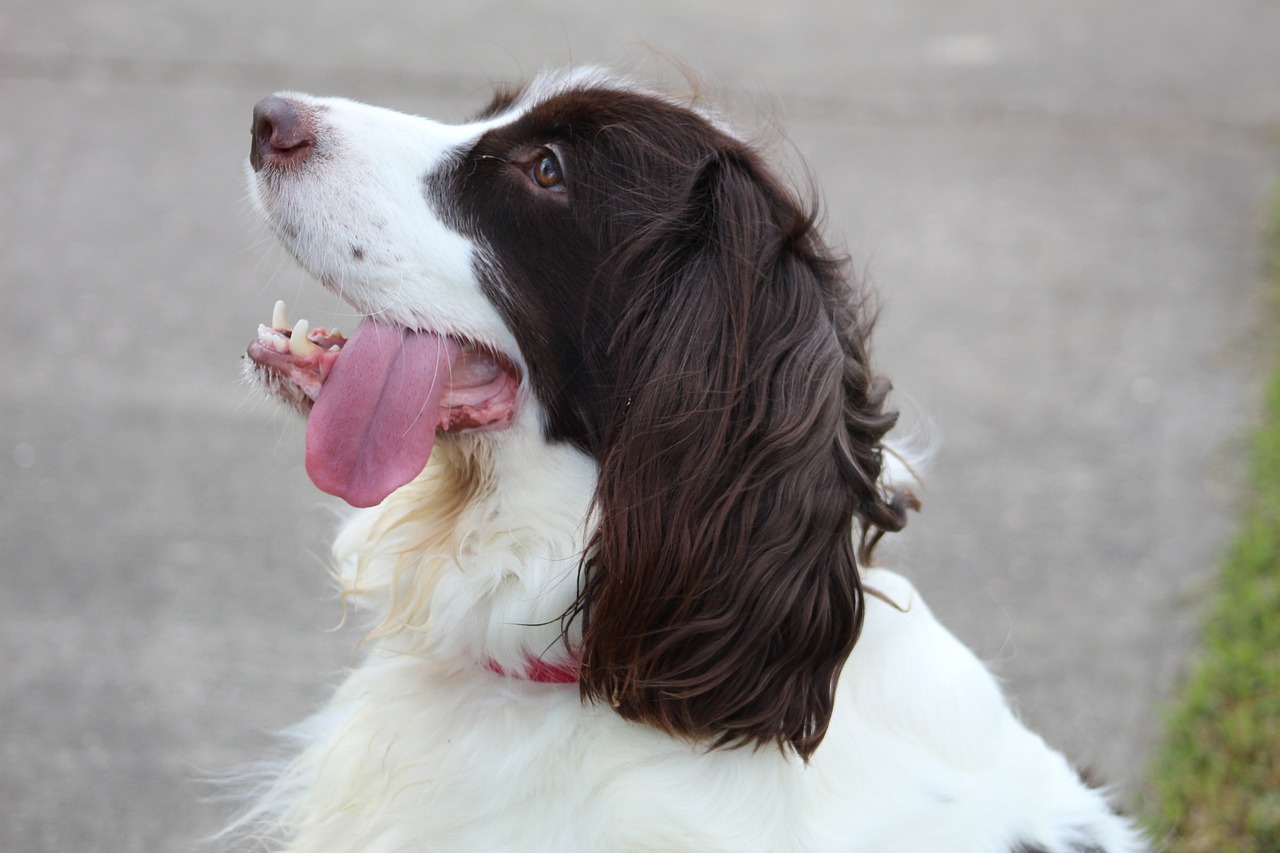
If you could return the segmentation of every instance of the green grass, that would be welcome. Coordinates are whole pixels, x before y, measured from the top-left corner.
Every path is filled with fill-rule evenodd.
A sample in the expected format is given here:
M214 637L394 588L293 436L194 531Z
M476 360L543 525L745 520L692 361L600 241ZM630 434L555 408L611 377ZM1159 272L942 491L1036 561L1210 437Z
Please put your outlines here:
M1169 853L1280 852L1280 358L1272 370L1263 420L1254 437L1250 464L1251 494L1237 535L1226 556L1216 595L1203 628L1200 653L1168 721L1164 744L1156 760L1147 825ZM1273 306L1280 315L1280 197L1276 195L1268 241Z

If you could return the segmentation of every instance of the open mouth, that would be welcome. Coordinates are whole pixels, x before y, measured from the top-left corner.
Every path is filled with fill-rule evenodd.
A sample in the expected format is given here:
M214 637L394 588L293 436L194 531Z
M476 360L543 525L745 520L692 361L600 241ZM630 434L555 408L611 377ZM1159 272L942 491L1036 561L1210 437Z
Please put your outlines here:
M521 375L511 360L496 352L449 335L400 327L366 316L349 338L336 330L311 329L304 319L290 327L284 304L277 301L270 326L262 325L247 351L253 374L269 389L307 415L306 468L315 486L358 507L374 506L414 478L424 469L439 431L459 433L505 427L515 419Z

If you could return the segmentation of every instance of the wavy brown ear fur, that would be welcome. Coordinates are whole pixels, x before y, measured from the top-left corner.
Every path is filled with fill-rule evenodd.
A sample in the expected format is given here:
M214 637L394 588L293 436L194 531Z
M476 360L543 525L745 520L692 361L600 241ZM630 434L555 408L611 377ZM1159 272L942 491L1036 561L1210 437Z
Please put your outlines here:
M910 499L886 496L880 488L881 440L897 416L882 409L889 385L869 372L865 345L870 323L841 263L827 254L814 229L814 214L799 207L750 150L727 142L723 151L689 171L685 196L668 220L629 241L619 265L630 296L609 348L618 388L599 456L598 527L587 549L578 612L582 617L583 695L611 703L621 715L720 746L776 744L808 757L821 741L831 717L835 681L862 628L863 596L856 565L854 523L872 531L901 529Z

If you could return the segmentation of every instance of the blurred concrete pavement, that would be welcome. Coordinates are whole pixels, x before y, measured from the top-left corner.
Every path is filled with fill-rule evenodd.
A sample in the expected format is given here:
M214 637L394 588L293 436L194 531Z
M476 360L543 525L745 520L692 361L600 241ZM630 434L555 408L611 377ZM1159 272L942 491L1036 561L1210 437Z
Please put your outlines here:
M9 0L0 13L0 849L8 851L150 851L190 849L228 815L208 777L265 755L274 731L305 716L358 651L324 575L331 508L305 479L298 423L238 385L239 355L277 297L324 325L343 311L286 258L251 214L241 185L251 106L283 87L342 95L456 121L481 104L491 83L570 63L599 62L675 77L656 51L686 60L746 129L799 151L823 188L830 228L880 290L884 308L875 349L912 419L941 437L919 513L889 559L915 580L936 612L1002 676L1025 718L1052 742L1135 794L1233 517L1243 447L1271 337L1262 286L1260 226L1280 165L1280 7L1269 0L1040 3L809 2L469 4Z

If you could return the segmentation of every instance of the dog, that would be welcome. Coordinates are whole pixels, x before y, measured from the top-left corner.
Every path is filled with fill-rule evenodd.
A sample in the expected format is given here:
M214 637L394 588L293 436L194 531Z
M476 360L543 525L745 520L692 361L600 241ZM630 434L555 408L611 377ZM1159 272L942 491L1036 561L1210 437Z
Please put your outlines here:
M323 710L296 730L299 746L238 825L267 848L294 851L961 851L1115 853L1148 849L1138 830L1011 712L991 674L935 620L910 582L872 562L877 539L902 528L916 504L903 464L884 440L897 417L869 360L870 297L819 235L816 205L799 200L754 146L698 101L644 88L599 69L545 74L520 87L500 88L485 110L455 126L348 101L282 92L256 105L247 177L252 199L290 253L363 317L352 334L290 322L282 303L248 348L247 373L307 418L305 467L316 487L353 505L334 546L344 601L369 622L369 652Z

